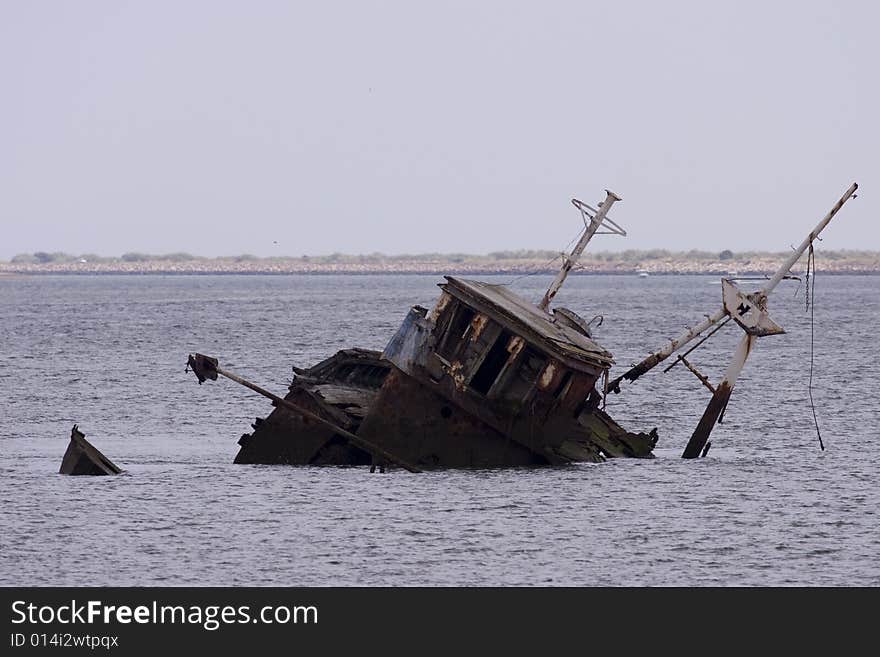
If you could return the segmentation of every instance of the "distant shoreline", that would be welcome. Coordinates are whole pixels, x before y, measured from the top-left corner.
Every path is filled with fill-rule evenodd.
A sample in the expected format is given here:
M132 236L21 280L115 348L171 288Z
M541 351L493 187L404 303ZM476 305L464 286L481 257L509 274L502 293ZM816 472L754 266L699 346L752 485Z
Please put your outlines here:
M255 259L251 260L199 259L176 261L159 260L96 262L54 262L42 263L0 262L0 277L71 274L78 275L278 275L378 274L471 275L547 275L556 273L559 268L559 259L551 264L544 259L488 259L483 256L471 259L394 260L362 262L315 262L308 259ZM623 261L607 257L600 259L586 258L575 267L572 274L619 275L716 275L761 276L773 273L784 262L785 254L763 254L747 259L712 260L677 258L665 258ZM880 274L880 253L869 253L856 258L824 258L820 252L815 260L818 273L833 274ZM804 273L806 260L802 259L793 269L794 274Z

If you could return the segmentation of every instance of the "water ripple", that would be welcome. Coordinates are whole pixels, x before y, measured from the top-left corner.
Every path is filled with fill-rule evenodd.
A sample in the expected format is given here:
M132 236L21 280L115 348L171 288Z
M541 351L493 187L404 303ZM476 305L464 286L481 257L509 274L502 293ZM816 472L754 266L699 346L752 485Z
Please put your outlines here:
M859 386L872 391L880 388L876 369L861 366L873 360L880 277L824 277L818 282L816 402L828 451L819 452L804 387L809 327L800 300L783 293L773 299L773 314L789 334L760 341L706 459L684 463L678 456L706 403L704 391L688 372L650 375L609 401L609 412L633 430L659 427L661 440L655 461L613 461L599 466L372 475L362 468L302 468L232 465L238 436L271 407L229 381L198 387L183 371L183 359L193 350L217 354L230 368L277 391L283 391L292 364L308 365L345 346L383 347L394 321L413 303L432 304L437 277L421 276L234 277L47 277L0 280L0 378L16 383L4 386L4 413L0 414L0 585L732 585L880 585L880 490L874 483L880 463L875 404L856 388L839 385L858 370ZM682 322L718 305L717 288L701 277L653 277L649 288L618 276L570 278L559 302L588 317L600 308L607 319L598 336L622 364L632 362L679 330ZM57 470L73 422L127 473L113 478L61 477ZM738 335L723 331L696 354L705 370L717 377ZM521 291L536 297L548 281L532 277ZM679 309L668 317L646 311L654 307ZM211 308L224 299L223 313ZM846 318L847 331L834 330Z

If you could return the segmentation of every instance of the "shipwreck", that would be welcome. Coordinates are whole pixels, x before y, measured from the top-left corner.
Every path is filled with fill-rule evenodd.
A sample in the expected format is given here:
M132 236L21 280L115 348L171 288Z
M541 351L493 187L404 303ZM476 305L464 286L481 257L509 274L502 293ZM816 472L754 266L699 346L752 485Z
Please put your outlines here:
M626 380L632 382L699 337L697 345L680 354L670 367L683 363L712 393L712 398L683 455L686 459L707 454L709 433L722 416L739 373L756 338L785 332L767 314L767 300L774 287L785 277L844 203L855 194L855 183L762 289L750 294L740 291L733 279L724 279L721 309L611 381L612 354L591 337L591 324L570 310L550 305L591 238L601 233L627 234L606 215L620 197L609 191L596 209L574 198L572 202L584 218L585 230L540 302L533 303L501 285L446 276L433 308L412 307L382 352L355 348L343 350L307 369L293 367L294 378L283 398L221 368L217 359L200 354L189 355L188 364L201 382L225 376L271 399L275 408L265 419L258 418L251 433L241 436L235 463L401 467L412 472L440 468L488 468L598 462L611 458L651 458L659 437L656 429L634 433L623 428L604 409L604 399ZM685 357L732 319L745 333L723 380L716 387Z
M59 474L72 475L90 475L101 476L119 474L123 471L89 442L76 424L72 428L69 443L59 470Z

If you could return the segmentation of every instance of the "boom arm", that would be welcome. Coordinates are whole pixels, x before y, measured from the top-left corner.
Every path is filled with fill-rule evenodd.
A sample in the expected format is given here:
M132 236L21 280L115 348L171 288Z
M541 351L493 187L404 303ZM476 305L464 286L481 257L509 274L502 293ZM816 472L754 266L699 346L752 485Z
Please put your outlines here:
M688 330L665 346L653 352L626 372L609 383L608 390L620 393L620 383L625 379L633 382L704 332L726 318L731 313L724 303L721 308L694 328ZM764 313L763 306L767 297L798 261L847 200L855 196L858 184L854 182L845 193L779 269L760 291L752 295L748 295ZM735 315L731 315L744 329L749 331Z

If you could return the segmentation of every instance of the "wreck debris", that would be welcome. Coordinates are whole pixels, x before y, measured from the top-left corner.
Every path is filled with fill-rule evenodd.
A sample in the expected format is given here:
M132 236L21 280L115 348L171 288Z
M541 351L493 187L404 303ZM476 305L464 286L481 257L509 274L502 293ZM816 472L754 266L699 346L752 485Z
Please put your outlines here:
M712 397L683 453L682 458L695 458L708 452L707 441L714 426L722 418L736 381L758 337L781 334L785 331L770 318L767 309L767 299L778 284L790 275L790 271L845 203L856 195L858 184L854 182L832 208L761 289L753 293L742 293L731 278L722 279L722 307L717 312L664 347L656 351L609 384L609 390L620 392L620 384L623 379L634 381L709 328L732 319L742 328L745 334L741 339L722 380L714 388L682 355L666 371L679 362L683 362L712 392ZM700 344L721 327L716 327Z
M615 457L652 458L658 432L630 434L599 408L602 397L595 384L606 379L613 360L611 354L590 337L590 326L600 315L587 322L570 310L548 306L590 239L601 231L626 235L606 214L618 197L609 190L597 211L576 199L572 201L585 220L584 233L539 305L523 299L505 286L447 277L434 308L412 307L382 353L356 349L344 350L309 369L297 368L285 400L218 368L216 360L196 353L188 362L201 382L222 374L272 399L276 408L265 420L256 420L253 434L243 434L235 463L268 463L360 465L408 464L413 469L567 464L574 462L599 462Z
M72 427L70 440L59 470L59 474L72 475L117 475L123 471L111 461L89 442L76 424Z
M372 411L360 425L359 434L386 445L416 462L437 467L490 467L545 464L555 465L578 461L599 462L610 456L650 456L656 437L626 432L590 402L597 381L612 363L611 354L570 324L554 322L554 317L503 286L446 277L440 298L431 313L417 307L412 309L382 354L394 367L380 390Z
M530 302L503 286L449 277L440 286L442 293L431 311L414 305L382 353L358 349L343 350L309 369L292 368L296 375L284 399L219 368L216 359L197 354L188 359L200 382L222 374L272 399L276 409L264 420L257 418L253 433L242 435L236 463L371 465L371 469L394 463L410 469L456 467L494 467L600 461L617 457L652 458L658 431L635 434L625 430L603 411L608 391L619 392L622 380L633 382L697 338L697 342L663 371L682 363L713 395L683 454L683 459L707 455L711 430L722 418L738 376L757 338L785 332L767 313L767 298L781 280L792 277L789 271L858 187L855 183L760 291L742 293L732 275L722 280L722 307L700 323L609 382L612 355L592 339L590 327L602 314L587 322L568 309L549 306L593 234L626 234L606 213L621 198L609 191L597 210L573 198L586 223L584 233L538 305ZM722 380L715 386L687 357L732 319L745 332Z
M296 375L289 388L287 399L357 434L360 424L369 410L391 367L387 361L381 360L381 352L363 349L345 349L308 369L292 368ZM375 465L372 455L338 436L333 431L278 406L265 420L258 418L252 434L243 434L239 441L241 448L235 458L235 463L253 464L366 465Z
M219 374L255 391L273 401L274 405L281 406L290 411L319 424L352 443L353 445L370 453L382 463L387 462L401 467L410 472L417 473L422 471L417 467L410 464L384 449L350 432L337 424L302 407L289 400L280 397L230 372L224 370L219 367L217 359L197 353L189 356L187 365L195 374L200 384L206 380L216 380Z
M783 329L770 319L766 307L768 296L810 246L847 200L855 194L858 185L854 183L762 289L752 294L742 294L732 281L723 281L723 293L724 309L745 332L722 380L718 385L695 431L682 454L682 458L696 458L704 447L714 426L726 407L736 381L758 337L785 333Z

